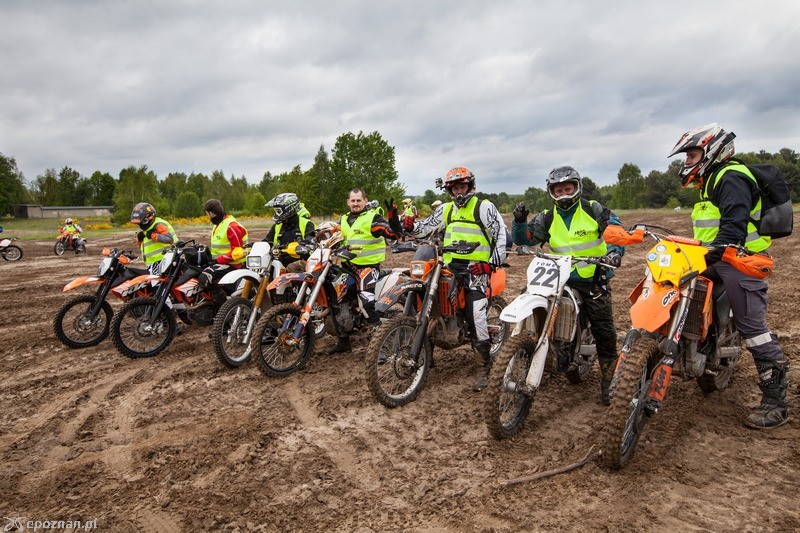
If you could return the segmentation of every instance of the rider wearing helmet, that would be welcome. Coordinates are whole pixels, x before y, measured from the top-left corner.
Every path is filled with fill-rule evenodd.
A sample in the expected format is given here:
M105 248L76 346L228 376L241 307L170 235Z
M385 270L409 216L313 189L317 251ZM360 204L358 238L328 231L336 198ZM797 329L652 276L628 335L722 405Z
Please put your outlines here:
M713 249L705 256L708 267L702 274L713 282L723 284L730 302L735 324L754 360L759 377L762 396L760 404L748 417L744 424L754 428L774 428L788 421L787 399L788 381L788 364L777 338L766 325L767 282L742 272L721 259L727 243L742 245L752 252L761 252L771 245L770 237L761 237L754 222L760 220L761 196L756 179L745 165L733 158L735 133L724 131L716 122L688 131L682 136L669 155L685 154L685 160L679 172L682 186L700 189L700 201L695 205L691 215L694 229L694 237Z
M487 320L488 300L486 296L486 288L489 282L489 274L501 265L506 256L506 225L496 206L487 200L480 200L476 195L476 182L474 174L467 167L455 167L448 172L443 182L437 179L437 186L447 190L452 200L439 207L427 218L416 223L407 219L403 224L406 231L415 235L426 236L439 231L444 232L444 246L462 240L481 243L472 253L463 255L445 254L443 258L448 267L460 281L465 289L466 311L473 347L483 359L483 367L472 390L479 391L488 386L488 375L492 360L490 354L491 343Z
M578 172L571 166L553 168L546 179L547 190L554 203L553 209L544 211L528 222L528 210L523 201L518 203L513 212L514 220L512 227L513 242L519 246L530 246L548 242L552 254L603 258L612 266L619 266L625 249L618 246L606 244L602 236L607 224L621 225L616 215L597 201L582 199L582 181ZM579 293L583 302L582 310L586 313L596 343L601 379L601 399L604 404L610 404L610 387L617 360L616 331L613 323L612 302L608 280L612 274L611 270L580 262L573 265L567 285Z
M418 211L411 198L405 198L402 202L404 207L401 216L401 218L404 224L406 219L410 219L412 222L416 220L418 216Z
M219 287L215 284L229 271L243 267L246 260L246 255L243 248L248 242L248 231L231 215L227 214L219 199L211 199L205 202L203 209L213 225L210 247L211 252L212 264L206 267L198 277L199 285L203 288L212 287L215 299L220 303L226 298L224 291L214 289Z
M62 234L66 235L66 245L75 248L79 240L80 235L82 232L82 228L69 217L67 217L64 222L64 226L59 230Z
M398 239L401 230L397 215L397 208L393 203L393 199L386 202L388 220L381 216L376 210L368 208L369 201L364 190L360 188L352 188L349 193L348 201L349 213L342 216L340 223L340 228L347 244L361 247L353 251L357 256L349 262L357 269L359 276L359 295L363 300L365 308L369 316L369 323L377 326L380 322L380 318L374 310L375 300L374 290L380 271L380 263L385 259L386 239ZM339 336L336 344L326 350L327 354L351 351L350 337Z
M279 261L291 272L302 272L305 268L305 261L301 260L300 256L289 254L282 250L289 244L310 238L316 226L310 219L310 213L303 206L296 194L292 193L281 193L268 201L265 206L274 208L275 212L273 218L274 224L262 241L272 243L273 248L280 248Z
M140 202L134 206L130 219L131 223L139 225L140 230L137 234L137 242L140 249L142 260L152 271L157 267L165 252L169 247L178 240L175 230L169 222L157 216L154 206L145 202Z

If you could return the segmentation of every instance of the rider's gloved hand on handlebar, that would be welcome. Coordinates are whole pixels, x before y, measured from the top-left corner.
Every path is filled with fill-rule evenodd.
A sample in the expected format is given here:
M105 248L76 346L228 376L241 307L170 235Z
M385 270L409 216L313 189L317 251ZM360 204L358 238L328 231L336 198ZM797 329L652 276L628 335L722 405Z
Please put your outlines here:
M472 275L487 275L491 273L495 268L489 263L485 262L475 262L468 267Z
M515 221L519 223L523 223L527 222L527 219L529 212L524 202L519 202L515 207L512 213Z
M145 236L143 231L139 231L136 237L138 242L143 242Z
M603 262L610 265L614 267L619 267L621 264L621 257L619 253L615 252L611 252L601 258Z

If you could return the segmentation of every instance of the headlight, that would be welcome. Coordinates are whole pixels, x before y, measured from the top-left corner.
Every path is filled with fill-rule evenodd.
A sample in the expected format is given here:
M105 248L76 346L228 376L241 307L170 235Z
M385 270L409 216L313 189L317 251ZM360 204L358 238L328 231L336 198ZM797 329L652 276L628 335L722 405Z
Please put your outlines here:
M246 260L246 264L247 268L262 268L262 258L259 256L255 256L249 255Z
M425 263L412 263L410 271L412 277L421 277L424 275L425 267Z
M105 257L101 262L98 269L97 274L98 276L102 276L106 273L109 268L111 264L112 260L110 257Z
M159 272L163 273L167 271L171 265L173 261L175 253L171 251L165 254L160 263L159 268Z

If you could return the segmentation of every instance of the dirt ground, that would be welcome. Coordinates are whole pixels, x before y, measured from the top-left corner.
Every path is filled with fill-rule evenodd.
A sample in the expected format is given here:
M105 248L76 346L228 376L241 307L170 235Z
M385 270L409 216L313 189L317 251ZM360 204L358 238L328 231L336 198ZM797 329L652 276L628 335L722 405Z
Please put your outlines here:
M58 342L50 324L60 305L73 295L60 290L70 279L95 272L103 245L131 245L114 239L94 240L88 235L88 256L53 256L51 242L22 241L25 257L20 263L0 262L0 328L2 332L0 410L0 509L5 517L25 517L29 520L97 520L99 530L120 532L328 530L347 531L517 531L524 530L795 531L800 529L800 410L796 370L789 394L792 421L777 430L756 432L743 427L742 420L759 399L752 359L746 353L728 390L705 396L694 382L675 378L662 411L646 429L631 464L621 472L607 472L597 463L541 481L505 486L504 481L571 463L584 455L597 438L605 408L599 403L599 379L596 367L588 383L571 386L562 375L545 378L523 432L510 441L493 441L484 426L482 394L469 390L479 366L469 350L435 351L436 365L416 402L389 411L372 399L364 380L365 334L352 354L322 355L332 338L323 339L306 369L286 379L266 379L251 362L238 370L224 369L214 356L205 328L187 327L166 351L154 359L130 360L119 354L108 339L95 348L70 350ZM800 368L800 322L796 297L800 266L800 249L795 236L774 243L777 271L770 279L769 323L796 369ZM627 295L643 272L645 245L630 247L613 285L617 329L622 335L629 326ZM623 216L623 223L649 222L689 234L689 214ZM510 254L509 300L522 288L528 257ZM386 266L399 266L407 257L392 256Z

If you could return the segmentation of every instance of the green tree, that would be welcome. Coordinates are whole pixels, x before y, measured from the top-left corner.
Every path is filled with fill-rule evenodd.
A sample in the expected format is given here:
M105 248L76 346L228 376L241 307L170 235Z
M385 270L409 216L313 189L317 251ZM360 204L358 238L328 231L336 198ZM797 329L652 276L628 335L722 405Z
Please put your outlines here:
M267 201L258 189L254 187L247 195L244 209L246 214L255 216L264 215L267 209L264 205Z
M60 200L59 187L57 175L55 169L51 168L46 170L44 175L38 175L32 186L33 197L37 203L43 206L58 206Z
M154 172L147 169L146 164L138 168L130 166L120 171L120 178L114 194L114 202L115 210L113 216L113 220L118 223L129 222L132 209L138 202L148 202L155 205L161 201L158 188L158 179Z
M532 186L525 190L522 201L526 204L528 210L532 213L537 213L553 207L553 201L546 191L537 187Z
M331 183L333 179L330 160L325 150L324 145L320 145L312 166L306 173L305 183L308 189L299 190L296 193L312 214L331 214L327 211L328 203L328 194L323 193L327 184Z
M193 173L188 176L185 190L193 191L200 199L210 199L206 195L207 190L210 186L210 181L208 177L201 173Z
M631 163L625 163L621 168L618 174L618 181L617 186L609 206L614 209L635 209L644 206L644 197L646 190L645 181L638 166Z
M670 177L667 173L654 170L652 170L645 179L645 207L652 208L666 207L671 198L677 201L680 187L679 182Z
M581 181L582 181L582 190L581 197L590 200L594 200L603 203L601 193L599 189L595 183L588 177L583 177Z
M365 136L362 131L356 135L349 133L342 134L337 139L332 152L331 169L332 173L331 182L321 184L326 192L327 205L330 212L342 209L350 189L359 187L365 190L369 198L380 199L393 197L402 199L406 189L398 183L398 174L395 167L395 149L386 142L377 131Z
M180 193L186 189L187 185L187 174L180 172L172 172L167 175L165 179L159 182L159 191L162 197L171 202L174 203Z
M231 186L221 169L213 171L208 184L205 190L205 200L215 198L220 200L226 211L231 211L229 205Z
M102 206L113 205L113 197L116 186L116 180L108 173L103 173L99 171L95 171L90 177L81 179L77 187L77 195L83 199L83 205Z
M195 192L188 190L183 190L177 197L173 207L173 213L176 217L187 218L191 218L201 216L203 215L203 204Z
M238 178L231 176L230 181L230 189L228 193L228 197L223 205L231 211L237 211L245 209L249 185L244 175Z
M11 212L11 205L25 203L28 195L23 174L18 168L15 159L4 155L0 152L0 215Z
M65 166L60 170L58 175L59 197L59 203L56 205L69 206L75 206L84 205L84 199L78 196L78 185L81 180L80 172Z

